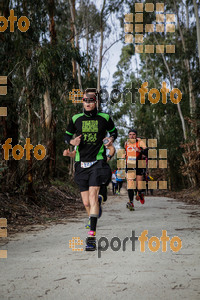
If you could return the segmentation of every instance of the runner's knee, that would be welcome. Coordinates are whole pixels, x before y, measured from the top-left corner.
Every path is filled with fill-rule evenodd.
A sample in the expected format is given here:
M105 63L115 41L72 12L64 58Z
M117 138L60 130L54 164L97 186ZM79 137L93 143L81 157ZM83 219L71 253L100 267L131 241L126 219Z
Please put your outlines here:
M83 200L83 203L85 207L89 207L90 205L89 200L86 200L88 201Z

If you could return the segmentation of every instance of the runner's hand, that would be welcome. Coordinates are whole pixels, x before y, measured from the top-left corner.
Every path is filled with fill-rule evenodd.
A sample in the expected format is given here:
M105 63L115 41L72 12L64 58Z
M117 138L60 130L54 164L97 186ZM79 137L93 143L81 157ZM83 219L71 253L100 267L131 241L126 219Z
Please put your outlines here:
M141 151L138 147L134 147L134 150L137 152L141 152Z
M103 145L106 147L108 147L112 145L113 143L113 138L111 137L107 138L109 137L107 137L103 139L103 142L106 138L107 139L110 141L106 144Z
M63 156L68 156L69 154L69 149L63 151Z
M74 139L70 141L70 144L74 146L78 146L79 145L81 141L81 136L83 135L80 135Z
M64 149L63 156L75 157L76 153L76 151L75 150L71 152L70 153L69 149L65 150Z

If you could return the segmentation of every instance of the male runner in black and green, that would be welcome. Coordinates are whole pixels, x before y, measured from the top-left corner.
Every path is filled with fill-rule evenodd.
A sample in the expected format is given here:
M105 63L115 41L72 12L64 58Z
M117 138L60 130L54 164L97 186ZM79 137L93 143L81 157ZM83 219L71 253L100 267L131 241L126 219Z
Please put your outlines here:
M111 118L108 114L98 112L97 108L99 104L98 101L98 94L91 90L88 89L84 92L83 103L84 112L73 116L67 128L65 137L65 141L73 146L77 146L75 160L75 181L79 186L84 206L90 215L91 227L87 241L86 250L96 250L96 228L99 211L98 195L100 187L102 183L106 184L106 180L110 181L111 175L111 170L109 166L106 162L107 159L105 146L110 146L117 137L117 131ZM104 145L103 141L105 138L107 131L111 134L108 139L108 143ZM76 134L76 138L72 139L73 134Z

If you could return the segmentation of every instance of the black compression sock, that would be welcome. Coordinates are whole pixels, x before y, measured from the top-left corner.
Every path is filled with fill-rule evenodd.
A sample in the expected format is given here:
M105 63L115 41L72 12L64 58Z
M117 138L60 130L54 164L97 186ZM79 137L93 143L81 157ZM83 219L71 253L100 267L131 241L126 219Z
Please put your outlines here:
M133 202L134 194L134 190L132 189L128 189L128 194L130 202Z
M97 221L98 215L90 215L90 230L96 232Z

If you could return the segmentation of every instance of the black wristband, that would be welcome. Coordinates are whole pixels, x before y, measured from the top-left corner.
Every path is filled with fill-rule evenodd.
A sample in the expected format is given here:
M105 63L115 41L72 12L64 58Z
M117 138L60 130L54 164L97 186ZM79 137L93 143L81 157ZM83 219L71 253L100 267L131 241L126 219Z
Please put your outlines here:
M109 154L106 156L111 159L113 157Z

